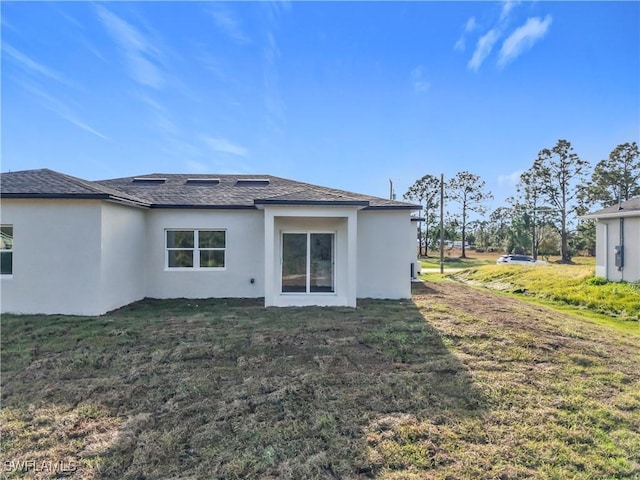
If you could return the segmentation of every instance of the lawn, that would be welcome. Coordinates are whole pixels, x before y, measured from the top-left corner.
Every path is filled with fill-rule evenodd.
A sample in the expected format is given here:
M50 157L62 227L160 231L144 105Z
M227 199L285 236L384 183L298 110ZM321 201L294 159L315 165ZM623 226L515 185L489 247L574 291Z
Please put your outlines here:
M255 300L145 300L98 318L54 316L2 316L2 407L0 415L4 475L8 478L57 478L56 467L72 478L123 479L189 478L396 479L587 479L640 478L640 336L627 335L565 315L450 282L418 286L412 301L361 301L358 308L305 308L265 309Z
M593 266L587 265L552 265L531 266L515 265L490 265L462 270L451 275L453 279L497 290L533 297L579 308L638 326L640 321L640 283L631 283L609 282L602 278L595 278Z

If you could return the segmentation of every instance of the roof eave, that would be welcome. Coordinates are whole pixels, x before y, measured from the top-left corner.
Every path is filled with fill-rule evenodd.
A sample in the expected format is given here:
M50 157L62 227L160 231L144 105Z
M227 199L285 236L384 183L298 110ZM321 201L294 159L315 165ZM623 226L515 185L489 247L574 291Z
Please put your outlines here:
M290 200L268 199L254 199L254 205L259 206L261 205L278 206L336 206L340 207L347 206L366 208L370 205L368 201L344 200L333 201L331 200Z
M379 206L370 206L365 208L364 210L405 210L414 211L421 210L420 208L412 205L381 205Z
M228 205L216 204L151 204L149 208L156 209L200 209L229 210L255 210L257 206L251 205L246 205L232 204Z
M596 213L588 214L578 217L581 219L591 219L595 220L604 219L609 219L625 217L640 217L640 210L634 210L628 211L620 210L620 211L605 213Z
M66 193L62 194L54 193L4 193L0 193L0 198L15 199L63 199L70 200L100 200L111 201L116 203L139 207L148 207L149 204L132 199L115 196L114 195L97 193L93 194L88 193L84 194L76 194Z

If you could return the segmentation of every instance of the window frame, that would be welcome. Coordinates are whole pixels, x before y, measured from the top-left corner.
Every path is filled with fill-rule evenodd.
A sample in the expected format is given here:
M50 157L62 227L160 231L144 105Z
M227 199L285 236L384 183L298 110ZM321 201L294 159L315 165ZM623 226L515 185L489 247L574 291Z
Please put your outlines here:
M0 228L4 229L9 227L11 230L11 248L2 248L4 241L0 245L0 254L9 254L11 258L11 271L8 273L0 273L1 278L13 278L13 267L14 247L14 243L15 239L14 234L14 224L0 224Z
M223 228L166 228L164 231L164 267L165 271L224 271L227 267L227 230ZM168 232L193 232L193 247L168 247ZM220 232L224 234L224 247L199 247L200 232ZM170 251L192 251L193 266L169 266ZM205 266L201 266L201 258L200 253L209 251L223 251L223 266L215 266L211 267Z

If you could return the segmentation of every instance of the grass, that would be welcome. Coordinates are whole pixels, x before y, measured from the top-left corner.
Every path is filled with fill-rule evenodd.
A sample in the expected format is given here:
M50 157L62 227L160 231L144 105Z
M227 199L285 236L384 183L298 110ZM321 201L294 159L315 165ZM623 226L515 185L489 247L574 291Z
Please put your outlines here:
M542 265L532 266L510 265L493 265L459 271L450 275L453 279L487 287L492 289L534 297L604 315L622 321L640 322L640 285L636 284L609 282L603 279L595 278L593 274L593 267L589 265Z
M500 313L464 310L467 288L446 282L417 290L414 301L362 301L357 309L327 308L263 309L258 302L245 300L163 301L145 300L98 318L54 316L2 316L2 407L0 414L4 475L8 478L59 478L46 464L71 466L66 475L79 479L232 478L530 479L549 478L599 479L640 477L640 372L637 367L640 337L625 337L607 329L540 311L522 303L504 304ZM507 300L489 296L485 308L494 308ZM477 293L479 306L486 293Z
M454 269L477 267L487 265L495 265L497 258L504 252L478 252L467 248L466 254L466 258L460 258L461 251L458 247L453 249L445 250L445 256L444 258L445 268L456 268ZM420 258L423 268L428 270L438 268L440 264L439 252L435 251L430 251L428 257L422 256ZM578 265L589 265L593 267L595 264L595 257L585 257L579 256L572 259L573 264ZM539 257L540 260L545 260L551 263L556 263L560 260L560 256L552 256L548 257Z

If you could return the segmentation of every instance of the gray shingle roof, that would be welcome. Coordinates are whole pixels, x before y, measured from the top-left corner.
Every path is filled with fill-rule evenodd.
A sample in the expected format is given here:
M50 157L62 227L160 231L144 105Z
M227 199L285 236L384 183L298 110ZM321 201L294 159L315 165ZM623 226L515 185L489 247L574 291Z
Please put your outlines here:
M106 199L147 206L147 202L142 199L102 185L47 169L37 169L4 173L0 174L0 196L4 198L66 198L89 199Z
M636 197L621 203L620 205L616 204L583 216L583 218L592 218L607 217L614 218L624 216L635 216L640 215L640 197Z
M46 169L15 172L0 174L0 193L2 197L34 198L103 198L157 208L254 208L258 205L346 205L357 206L367 209L403 209L416 210L421 207L412 204L299 182L269 175L155 174L90 182ZM218 179L207 183L192 180ZM250 181L255 179L269 180L260 182Z

